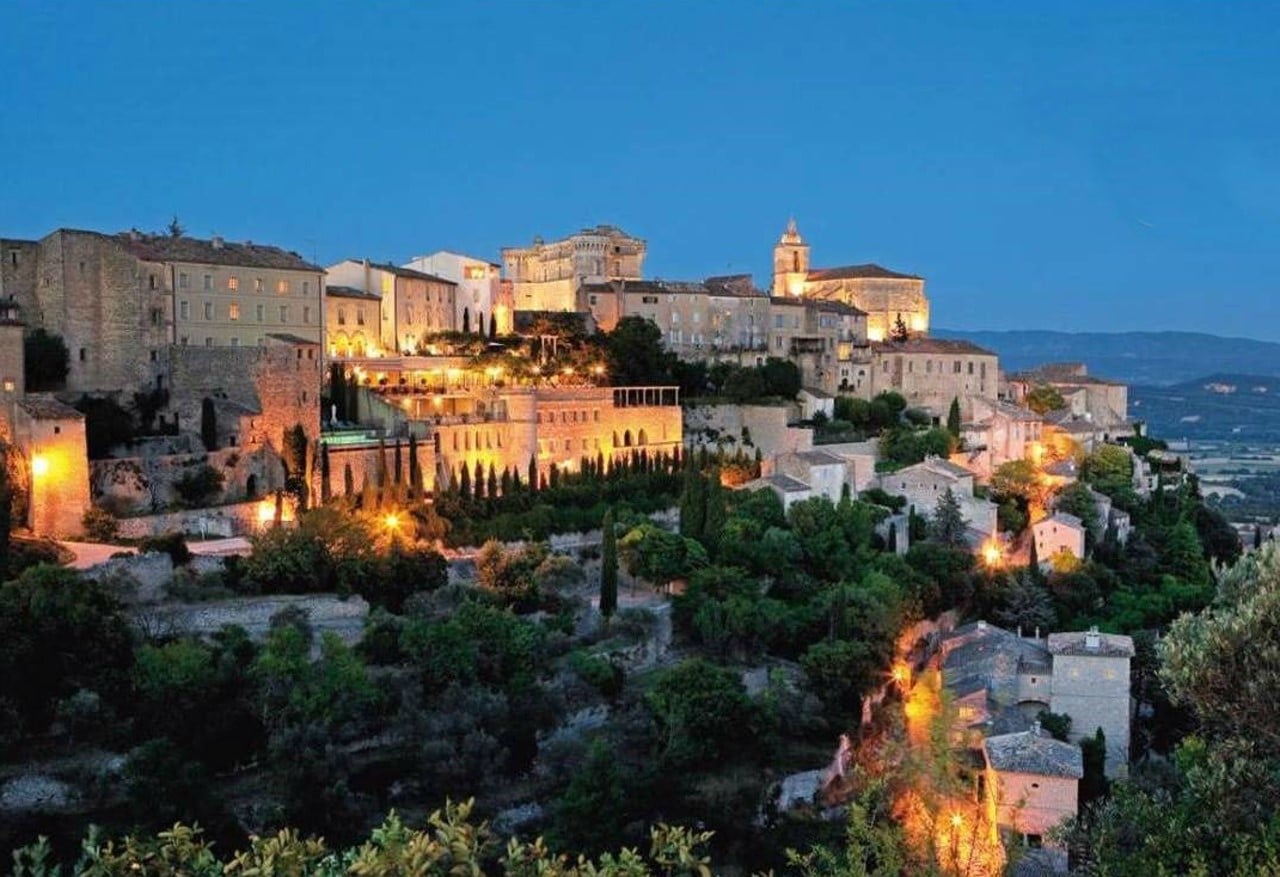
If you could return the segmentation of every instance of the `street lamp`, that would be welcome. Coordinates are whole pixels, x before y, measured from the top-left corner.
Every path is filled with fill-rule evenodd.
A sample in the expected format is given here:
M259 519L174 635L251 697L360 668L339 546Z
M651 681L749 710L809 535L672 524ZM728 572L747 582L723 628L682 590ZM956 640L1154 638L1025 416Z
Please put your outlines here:
M32 456L31 469L33 476L38 477L42 477L48 474L50 466L48 458L42 454L36 454Z

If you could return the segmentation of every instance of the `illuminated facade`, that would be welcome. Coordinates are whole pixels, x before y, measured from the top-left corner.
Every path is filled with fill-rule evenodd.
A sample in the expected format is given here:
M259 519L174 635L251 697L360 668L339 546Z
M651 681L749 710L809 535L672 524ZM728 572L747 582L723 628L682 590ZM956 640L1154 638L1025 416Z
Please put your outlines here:
M993 403L997 398L999 371L997 355L968 341L917 337L905 341L872 343L868 395L874 396L882 392L891 391L901 394L910 406L925 408L939 418L945 418L953 400L958 400L962 419L971 420L975 418L974 401L979 398Z
M537 237L529 248L503 248L502 257L507 279L512 283L513 305L517 310L566 312L579 310L578 289L586 284L600 284L612 280L639 280L643 278L643 264L646 253L646 243L613 226L599 225L547 244Z
M32 394L17 402L13 426L13 439L25 458L28 481L28 524L35 535L62 538L78 535L82 530L82 517L90 502L90 493L84 416L77 410L47 395Z
M449 251L439 251L433 254L414 258L404 267L448 280L457 284L455 300L455 325L460 327L466 323L474 330L489 331L491 316L498 335L505 335L513 332L513 304L510 286L502 283L500 265Z
M332 286L355 290L379 296L380 302L376 342L370 341L366 348L369 355L411 353L418 349L425 336L440 332L455 331L462 327L456 322L456 298L457 284L449 280L422 272L393 265L350 259L328 267L328 283ZM338 331L346 327L334 326L327 335L327 347L342 347L342 341ZM352 339L348 345L354 349L357 345Z
M867 335L873 342L890 338L899 322L913 335L927 334L929 326L929 302L924 291L924 279L914 275L898 273L874 264L866 264L823 269L810 268L810 248L800 235L793 218L774 247L772 295L776 297L799 297L839 301L863 311L867 316Z

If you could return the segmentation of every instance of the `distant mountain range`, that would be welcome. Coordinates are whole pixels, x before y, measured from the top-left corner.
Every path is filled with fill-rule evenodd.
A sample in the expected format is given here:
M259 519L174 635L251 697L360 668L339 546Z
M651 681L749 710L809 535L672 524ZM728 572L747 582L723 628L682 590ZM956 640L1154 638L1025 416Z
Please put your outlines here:
M938 337L968 339L999 354L1002 368L1008 371L1019 371L1046 362L1083 361L1090 374L1122 381L1133 385L1170 386L1216 374L1280 377L1280 343L1183 332L1071 333L1033 330L1017 331L959 331L940 329L931 332Z
M1280 377L1218 373L1191 381L1168 386L1132 385L1129 394L1131 416L1146 421L1152 435L1172 440L1223 441L1251 445L1280 445Z

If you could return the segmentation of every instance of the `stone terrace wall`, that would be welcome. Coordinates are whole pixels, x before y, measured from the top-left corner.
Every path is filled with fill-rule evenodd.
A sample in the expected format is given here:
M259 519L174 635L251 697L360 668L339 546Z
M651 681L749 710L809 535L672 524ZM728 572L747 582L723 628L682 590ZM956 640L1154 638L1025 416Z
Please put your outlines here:
M283 473L278 458L270 451L230 448L208 453L156 455L90 461L90 479L94 501L120 515L153 514L176 505L180 500L173 483L206 463L224 476L224 484L221 493L211 498L210 502L221 503L251 500L249 488L253 487L253 498L260 498L283 486Z
M191 535L228 536L250 534L256 532L258 525L258 514L262 501L253 501L207 508L172 512L153 515L119 519L119 534L121 538L133 539L173 532L181 532Z

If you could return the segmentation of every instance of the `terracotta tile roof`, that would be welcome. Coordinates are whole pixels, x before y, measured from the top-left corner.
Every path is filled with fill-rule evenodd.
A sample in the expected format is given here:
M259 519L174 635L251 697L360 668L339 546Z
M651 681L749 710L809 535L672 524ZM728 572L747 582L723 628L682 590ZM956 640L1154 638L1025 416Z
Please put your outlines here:
M1032 730L989 737L984 740L984 749L993 769L999 771L1079 779L1083 777L1083 765L1082 752L1079 747Z
M397 276L416 279L421 279L453 286L458 286L455 282L441 277L412 269L398 266L387 263L378 263L370 261L368 264L369 268L390 273ZM353 260L348 260L362 264L363 260Z
M872 346L876 352L890 354L899 352L908 354L921 353L998 356L995 352L983 348L969 341L960 339L945 339L929 337L912 337L903 342L893 341L876 342Z
M1135 653L1132 638L1127 636L1089 631L1075 631L1071 632L1050 634L1047 643L1049 651L1055 655L1122 657L1132 657ZM1095 635L1098 639L1096 648L1089 648L1089 641Z
M327 296L339 298L381 301L381 297L376 294L363 291L352 287L336 285L326 285L325 292Z
M83 420L84 416L81 412L49 395L36 394L27 396L17 402L17 406L33 419L38 420Z
M113 240L137 258L154 262L177 262L313 272L324 272L323 268L306 261L299 254L278 247L247 242L240 243L216 238L206 240L191 237L125 232L112 235L68 229L61 229L71 233L98 235Z
M920 276L896 272L873 263L811 270L806 277L808 281L844 279L898 279L923 280Z

